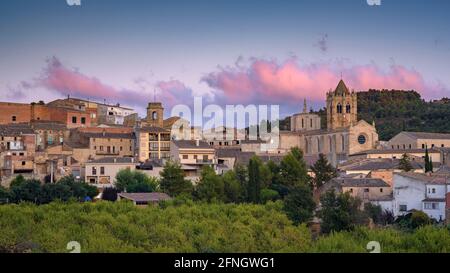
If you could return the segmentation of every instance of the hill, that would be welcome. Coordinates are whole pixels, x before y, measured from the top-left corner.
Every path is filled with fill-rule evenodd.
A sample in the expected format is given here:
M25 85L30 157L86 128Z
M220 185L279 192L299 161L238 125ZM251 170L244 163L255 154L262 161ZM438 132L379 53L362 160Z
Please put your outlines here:
M401 131L416 131L431 132L450 133L450 99L446 98L428 102L421 98L420 94L415 91L391 90L370 90L358 92L358 119L363 119L370 123L375 121L380 140L388 140ZM326 108L313 112L320 116L322 128L326 129ZM290 130L290 117L280 120L280 129L285 130Z
M375 121L379 135L380 140L388 140L401 131L416 131L433 132L450 133L450 124L449 120L450 114L450 104L447 98L437 101L427 102L421 98L420 94L414 91L390 90L370 90L358 93L358 118L363 119L369 122Z

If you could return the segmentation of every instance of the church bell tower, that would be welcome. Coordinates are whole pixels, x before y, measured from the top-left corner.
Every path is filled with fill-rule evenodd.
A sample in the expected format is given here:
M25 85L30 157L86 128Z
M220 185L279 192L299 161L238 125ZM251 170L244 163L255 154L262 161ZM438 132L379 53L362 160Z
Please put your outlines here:
M328 130L332 130L351 126L357 123L357 93L353 91L351 93L342 79L341 79L335 90L333 91L330 90L327 94L327 126Z

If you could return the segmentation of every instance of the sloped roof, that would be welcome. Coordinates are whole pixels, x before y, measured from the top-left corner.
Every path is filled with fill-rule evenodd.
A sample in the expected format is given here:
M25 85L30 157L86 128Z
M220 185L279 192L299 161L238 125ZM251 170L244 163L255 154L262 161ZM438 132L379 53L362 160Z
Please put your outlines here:
M410 132L404 131L400 133L402 133L412 138L417 139L450 139L450 134L446 133L438 133L420 132Z
M85 136L89 138L104 138L121 139L132 139L134 138L133 133L110 133L104 132L106 133L81 133Z
M450 182L449 177L448 179L445 175L433 174L428 174L407 172L404 172L400 173L396 173L393 175L397 175L413 179L417 181L418 181L429 184L449 184Z
M334 92L335 95L339 95L350 94L349 90L343 80L341 79L338 84Z
M92 163L102 163L100 164L107 163L113 163L124 164L131 163L129 164L135 163L135 162L134 158L130 157L103 157L105 158L101 158L94 160L89 161L85 164Z
M336 178L332 181L337 183L343 187L390 187L390 185L383 180L378 178Z
M346 165L340 165L339 169L347 171L354 171L375 170L386 170L399 169L400 161L399 159L365 159ZM409 161L413 169L421 169L424 167L419 162L413 161Z
M198 142L199 145L197 146L196 140L173 140L174 145L175 145L179 148L184 148L189 149L193 148L202 149L214 149L214 148L210 146L207 142L200 140Z
M3 136L19 136L25 134L34 134L34 132L30 126L29 124L24 123L20 123L18 124L14 124L0 125L0 135Z
M137 202L156 202L166 200L170 200L171 198L170 196L165 193L156 192L148 193L127 193L123 192L118 194L120 197Z

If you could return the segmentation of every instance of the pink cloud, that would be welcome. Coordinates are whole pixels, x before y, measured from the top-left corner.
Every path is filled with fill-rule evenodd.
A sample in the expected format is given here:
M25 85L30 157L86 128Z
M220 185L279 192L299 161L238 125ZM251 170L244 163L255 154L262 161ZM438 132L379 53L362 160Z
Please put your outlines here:
M423 94L432 96L448 92L443 86L427 84L419 72L400 65L393 65L385 72L375 64L363 65L358 65L346 68L330 63L323 63L303 65L299 65L295 59L290 59L282 63L271 60L254 59L246 68L241 66L222 68L205 76L202 80L215 90L216 94L224 99L229 103L267 103L296 104L304 98L323 102L327 91L335 88L340 78L340 71L344 76L344 80L350 88L357 90L380 89L392 89L415 90Z
M153 92L151 93L141 90L119 89L106 84L95 77L88 76L77 71L67 68L60 62L58 58L54 57L47 60L47 64L43 71L42 75L32 84L26 83L29 89L35 86L45 87L47 89L58 92L60 94L65 96L69 94L74 97L83 98L87 98L99 101L107 100L112 103L119 102L123 104L134 106L144 106L149 102L153 100ZM161 81L156 84L159 90L157 95L157 99L162 101L169 107L179 103L185 103L187 98L192 96L192 90L187 87L182 83L176 80Z

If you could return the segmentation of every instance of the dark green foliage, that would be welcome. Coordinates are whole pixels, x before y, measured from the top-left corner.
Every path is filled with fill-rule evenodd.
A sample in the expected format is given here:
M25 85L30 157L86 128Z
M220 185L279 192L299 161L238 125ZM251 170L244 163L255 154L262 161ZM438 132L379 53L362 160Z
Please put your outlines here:
M364 213L360 210L361 202L359 199L353 197L348 193L344 193L336 194L334 190L331 190L327 192L320 198L322 206L321 211L318 213L322 220L321 228L323 233L329 233L333 231L353 230L357 225L363 224L367 218L365 217Z
M395 221L395 222L399 227L410 230L416 229L423 226L431 224L433 221L429 218L427 214L421 211L420 211L415 210L410 213L398 217Z
M261 167L262 163L260 159L258 157L254 156L250 159L248 167L248 181L247 194L248 198L247 201L253 203L260 203L261 191L261 180L262 182Z
M400 160L399 165L399 169L404 170L402 171L409 172L411 169L412 171L412 165L411 165L409 156L405 153L406 154L403 154L401 159Z
M289 188L292 188L300 184L309 182L310 178L307 173L307 169L306 164L304 160L302 151L297 148L292 148L291 150L282 160L279 167L280 169L280 179L279 184Z
M103 189L102 196L102 200L109 201L115 201L117 200L119 191L115 188L111 187L107 187Z
M184 178L184 174L180 164L176 162L167 161L163 169L160 173L161 177L160 183L160 187L162 191L173 197L185 193L192 194L193 188L192 183Z
M368 92L358 92L358 118L363 119L369 122L375 121L380 138L380 140L388 140L397 134L402 131L446 132L450 132L450 124L447 119L450 115L450 104L446 103L432 102L427 102L421 99L420 94L414 91L382 90L369 90Z
M116 176L116 181L115 185L117 189L121 192L125 191L130 193L145 192L155 192L158 187L158 182L156 178L147 176L146 174L140 171L132 171L129 169L123 169L118 172Z
M261 190L261 202L264 204L268 202L269 201L274 201L280 198L280 197L279 193L276 190L265 188Z
M300 184L291 190L285 199L283 208L289 218L296 224L305 223L312 219L315 207L316 206L312 196L311 188L305 184Z
M364 205L364 212L368 215L366 216L370 217L375 224L384 224L383 210L382 210L381 206L372 204L373 203L367 203L365 204Z
M313 186L314 188L318 188L329 181L337 176L337 172L335 168L330 164L324 154L319 154L319 158L311 168L312 171L315 175L313 179L311 181L313 182Z
M228 172L224 173L222 179L223 179L224 189L225 200L224 201L228 203L237 203L245 201L245 197L244 188L237 178L237 176L236 172L232 171L226 171Z
M224 184L222 177L218 176L215 172L213 168L209 166L204 166L202 170L200 180L195 188L194 195L196 199L209 202L216 201L225 201Z
M39 199L41 194L41 182L34 180L26 180L21 176L19 176L11 183L10 188L11 201L16 203L21 202L28 202L39 203Z
M426 146L425 152L424 167L425 173L432 172L433 172L433 164L430 156L429 155L428 149Z
M49 184L42 184L37 180L25 180L22 176L18 176L12 181L8 194L10 198L10 202L16 203L25 202L30 202L38 204L45 204L57 200L66 201L73 199L80 201L84 201L88 197L92 199L98 194L98 189L94 186L89 185L83 182L76 182L73 176L67 176L60 179L57 183Z

